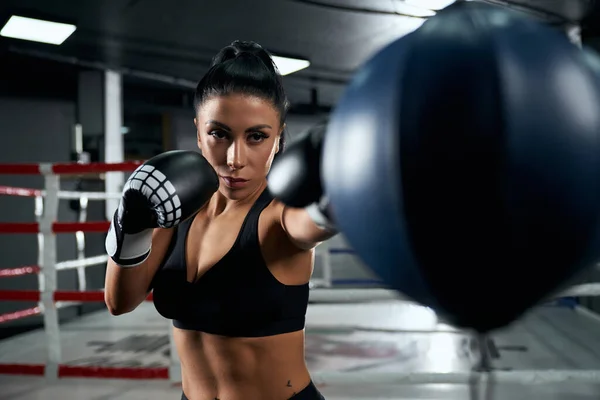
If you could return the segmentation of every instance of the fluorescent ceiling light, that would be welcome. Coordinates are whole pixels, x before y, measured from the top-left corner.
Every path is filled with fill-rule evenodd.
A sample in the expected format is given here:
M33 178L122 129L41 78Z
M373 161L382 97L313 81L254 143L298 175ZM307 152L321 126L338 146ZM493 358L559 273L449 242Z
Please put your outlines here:
M402 0L407 4L413 6L430 10L438 11L443 9L455 2L455 0Z
M307 68L311 63L307 60L299 59L283 57L279 56L272 56L272 58L279 71L281 75L287 75L298 71Z
M13 15L2 29L0 35L6 37L59 45L63 43L76 29L75 25L47 21L18 16Z

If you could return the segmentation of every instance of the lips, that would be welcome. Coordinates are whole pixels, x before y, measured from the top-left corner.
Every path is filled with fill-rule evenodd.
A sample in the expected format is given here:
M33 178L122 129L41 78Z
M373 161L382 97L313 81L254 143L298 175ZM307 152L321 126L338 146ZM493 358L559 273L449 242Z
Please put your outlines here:
M237 178L224 176L220 176L225 185L230 188L235 189L244 187L247 184L248 180L241 178Z
M228 181L237 183L240 182L247 182L248 180L240 178L229 177L227 176L222 176L222 178L228 180Z

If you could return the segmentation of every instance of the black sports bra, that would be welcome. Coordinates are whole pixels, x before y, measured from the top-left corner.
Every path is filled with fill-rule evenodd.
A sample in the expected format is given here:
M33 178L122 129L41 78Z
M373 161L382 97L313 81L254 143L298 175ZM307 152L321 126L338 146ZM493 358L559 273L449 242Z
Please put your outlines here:
M186 241L193 218L189 219L178 226L173 236L166 256L152 283L154 303L157 310L164 317L172 320L175 327L227 336L242 337L257 337L274 335L301 330L304 326L309 294L309 285L284 285L277 280L268 269L262 256L258 236L258 223L261 212L271 203L272 197L265 190L253 205L245 218L237 238L229 252L197 281L193 283L187 282L186 253Z

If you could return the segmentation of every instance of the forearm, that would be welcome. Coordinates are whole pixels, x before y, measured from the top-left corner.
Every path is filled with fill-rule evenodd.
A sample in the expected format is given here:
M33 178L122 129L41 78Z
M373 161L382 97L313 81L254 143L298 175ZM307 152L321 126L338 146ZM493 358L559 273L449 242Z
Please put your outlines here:
M310 249L327 240L339 233L333 229L328 229L317 225L307 210L302 208L295 208L284 206L281 216L282 225L285 231L294 244L300 248L305 250Z
M158 228L153 230L152 235L152 240L151 251L148 258L139 265L131 267L126 267L118 265L110 258L108 263L105 280L105 302L110 312L115 315L127 313L132 311L144 301L147 296L153 278L157 270L161 264L170 244L174 230Z
M113 260L109 259L107 266L105 281L105 302L110 313L114 315L118 315L131 312L144 301L147 296L149 285L151 279L148 275L148 269L145 262L135 267L128 268L124 268L116 264Z
M326 126L323 124L319 124L297 138L279 158L273 164L268 179L268 187L272 195L282 204L281 223L292 242L302 249L310 249L337 234L337 229L331 215L328 198L323 186L321 176L321 168L322 150Z

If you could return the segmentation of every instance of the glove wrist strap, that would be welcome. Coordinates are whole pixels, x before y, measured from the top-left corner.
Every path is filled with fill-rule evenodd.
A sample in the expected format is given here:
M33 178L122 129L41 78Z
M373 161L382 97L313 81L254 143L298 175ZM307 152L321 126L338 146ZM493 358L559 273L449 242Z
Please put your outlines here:
M331 219L328 211L329 207L329 201L324 195L318 203L313 203L305 208L308 214L316 225L320 228L328 231L334 233L338 231L335 225Z
M135 234L124 234L114 219L106 236L105 247L108 254L115 263L120 266L125 268L138 266L144 262L150 255L152 243L152 229L147 229Z

